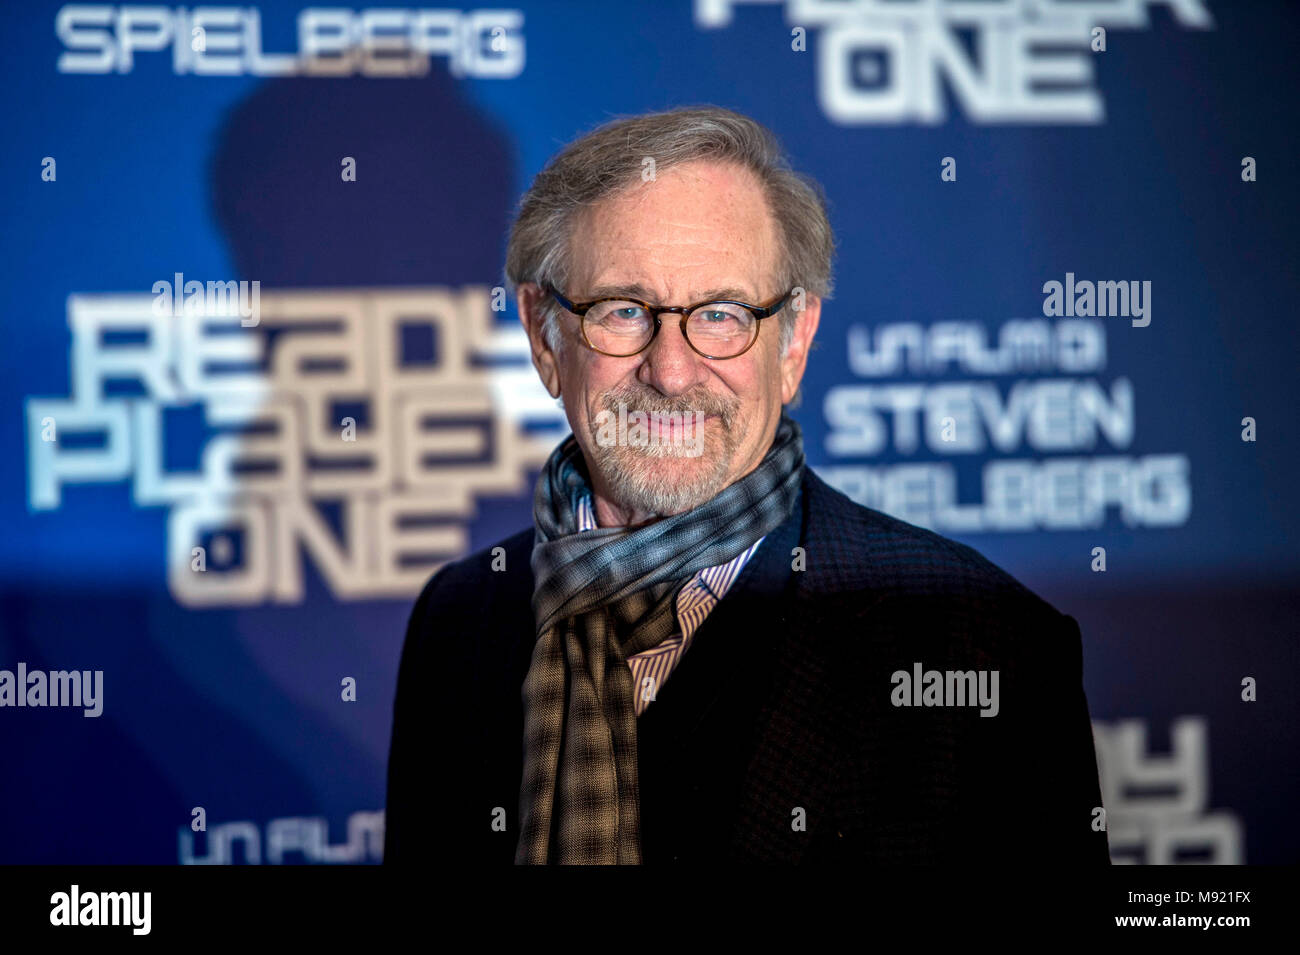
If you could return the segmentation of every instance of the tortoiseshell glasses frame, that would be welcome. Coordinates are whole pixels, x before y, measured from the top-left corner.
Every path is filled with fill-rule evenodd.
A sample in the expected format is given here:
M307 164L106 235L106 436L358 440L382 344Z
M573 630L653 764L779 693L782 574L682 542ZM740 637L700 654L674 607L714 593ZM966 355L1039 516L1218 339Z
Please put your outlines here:
M609 296L582 303L574 303L552 286L544 285L543 290L552 297L565 309L582 319L581 328L584 344L593 351L611 357L631 357L649 348L662 329L661 315L668 313L679 314L682 334L690 347L703 357L713 360L726 360L740 356L750 349L757 340L761 320L775 315L784 307L794 293L793 288L768 305L758 305L732 300L712 299L688 306L657 306L628 296ZM641 307L654 321L653 329L643 343L633 350L614 352L596 346L589 335L587 315L597 306L611 301ZM691 316L708 306L730 306L742 308L754 319L747 343L733 354L710 354L692 341L688 329L688 321Z

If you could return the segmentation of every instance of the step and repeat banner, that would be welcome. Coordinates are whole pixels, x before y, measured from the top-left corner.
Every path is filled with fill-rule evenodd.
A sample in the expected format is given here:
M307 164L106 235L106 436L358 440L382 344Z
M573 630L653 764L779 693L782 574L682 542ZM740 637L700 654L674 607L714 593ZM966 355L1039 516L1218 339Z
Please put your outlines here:
M374 863L382 860L386 766L397 667L408 613L422 583L442 564L529 525L536 471L568 427L537 379L502 275L505 237L518 196L559 146L610 117L705 102L737 109L768 125L826 192L839 244L835 279L797 408L811 466L853 499L973 546L1078 622L1115 863L1293 863L1300 859L1297 668L1300 513L1296 492L1297 237L1295 6L1203 0L836 0L529 3L454 9L322 6L268 1L250 5L21 4L5 8L3 196L3 529L0 551L0 861L22 863Z

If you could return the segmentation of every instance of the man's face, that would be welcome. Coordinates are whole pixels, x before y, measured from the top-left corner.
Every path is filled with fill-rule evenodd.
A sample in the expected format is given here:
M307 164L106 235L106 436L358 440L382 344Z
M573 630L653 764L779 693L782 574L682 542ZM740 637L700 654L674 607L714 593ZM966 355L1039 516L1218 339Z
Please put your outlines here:
M771 445L783 405L793 398L803 373L821 302L805 295L788 354L779 354L779 316L763 319L754 345L742 355L721 361L703 357L687 345L675 314L663 315L664 326L646 351L622 359L599 354L583 344L579 318L565 311L558 318L564 345L556 355L545 345L537 312L539 292L520 290L520 310L532 340L534 361L551 395L562 397L568 420L588 465L602 523L633 523L694 508L757 467ZM740 166L701 160L663 169L654 181L639 182L583 212L573 238L570 287L560 290L574 303L623 294L656 305L688 306L718 297L764 306L790 290L776 287L779 237L757 178ZM636 411L648 416L648 428L638 433ZM632 426L619 431L620 407Z

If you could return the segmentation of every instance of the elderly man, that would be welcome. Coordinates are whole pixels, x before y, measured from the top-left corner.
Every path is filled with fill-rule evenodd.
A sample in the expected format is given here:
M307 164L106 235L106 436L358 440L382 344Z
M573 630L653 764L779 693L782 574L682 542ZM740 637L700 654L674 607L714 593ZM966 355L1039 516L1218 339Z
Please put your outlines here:
M746 116L706 107L615 120L569 145L540 173L524 198L510 238L507 268L542 383L562 403L573 433L553 452L537 482L533 527L435 573L412 612L400 669L389 774L386 860L440 863L1003 862L1037 859L1106 863L1108 854L1076 625L968 547L853 503L806 468L800 429L784 410L796 397L831 281L832 234L818 188L791 170L771 134Z

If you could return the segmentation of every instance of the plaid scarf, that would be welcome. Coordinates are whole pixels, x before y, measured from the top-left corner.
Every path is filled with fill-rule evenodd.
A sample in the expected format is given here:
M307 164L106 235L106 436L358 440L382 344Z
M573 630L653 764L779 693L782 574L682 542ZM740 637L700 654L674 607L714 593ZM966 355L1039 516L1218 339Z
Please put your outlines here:
M781 524L791 511L804 471L801 428L783 412L771 447L757 468L699 507L634 529L614 527L577 532L577 503L590 487L580 448L572 434L551 454L539 479L533 504L536 535L531 561L536 583L532 602L538 636L522 691L525 721L523 778L520 797L521 832L515 864L640 864L636 720L629 657L658 645L676 631L675 599L679 590L700 570L726 562Z

